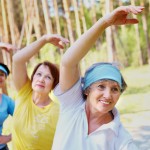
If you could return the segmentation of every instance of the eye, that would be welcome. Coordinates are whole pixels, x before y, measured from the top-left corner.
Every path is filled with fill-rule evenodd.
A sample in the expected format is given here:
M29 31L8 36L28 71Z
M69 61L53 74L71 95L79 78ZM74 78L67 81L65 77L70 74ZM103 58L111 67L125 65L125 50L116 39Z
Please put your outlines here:
M35 75L40 76L41 76L41 73L38 73Z
M0 73L0 76L3 77L6 75L4 73Z
M50 76L46 76L46 80L47 79L51 80L51 77Z
M105 86L101 84L97 86L98 90L104 90L105 88Z
M112 90L113 93L120 93L120 88L118 87L113 87Z

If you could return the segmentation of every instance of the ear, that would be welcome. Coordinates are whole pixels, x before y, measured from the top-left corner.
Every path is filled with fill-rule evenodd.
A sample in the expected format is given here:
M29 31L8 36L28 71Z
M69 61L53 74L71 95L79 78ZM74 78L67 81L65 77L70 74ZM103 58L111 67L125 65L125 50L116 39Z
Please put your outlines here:
M90 91L90 88L87 88L84 92L84 94L88 96Z

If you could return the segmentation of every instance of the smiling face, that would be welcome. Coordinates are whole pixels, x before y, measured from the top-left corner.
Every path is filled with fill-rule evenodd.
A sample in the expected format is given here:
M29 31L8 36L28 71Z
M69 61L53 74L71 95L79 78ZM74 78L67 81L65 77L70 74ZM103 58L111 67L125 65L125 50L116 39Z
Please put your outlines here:
M85 92L86 96L87 94L87 99L86 104L88 109L93 112L97 112L106 113L112 110L116 104L119 98L121 93L120 91L120 87L117 82L110 80L103 80L96 82L91 85Z
M1 88L5 85L6 77L5 73L4 72L0 70L0 88Z
M43 94L49 94L50 90L51 91L53 84L54 80L48 66L44 65L40 65L36 71L33 77L32 83L32 87L33 91Z

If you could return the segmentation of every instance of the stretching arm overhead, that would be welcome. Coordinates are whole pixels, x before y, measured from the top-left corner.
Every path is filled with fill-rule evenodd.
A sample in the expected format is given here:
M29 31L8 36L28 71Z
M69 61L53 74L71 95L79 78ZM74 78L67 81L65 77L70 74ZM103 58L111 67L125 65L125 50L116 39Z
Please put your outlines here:
M21 90L19 89L27 82L28 78L27 73L26 62L33 56L38 53L41 48L47 43L50 43L62 49L65 47L63 45L68 43L68 40L56 34L48 34L41 37L41 38L27 46L21 50L14 54L13 59L13 78L14 84L17 90Z
M127 18L128 13L132 13L136 15L142 12L143 8L144 7L138 6L121 6L116 9L109 14L106 15L100 19L86 32L67 50L62 59L61 63L60 74L61 74L60 79L60 86L62 91L64 92L74 85L80 77L79 63L82 58L86 55L93 44L95 43L99 36L101 36L104 30L108 27L112 25L119 25L134 24L138 23L138 20L133 18Z

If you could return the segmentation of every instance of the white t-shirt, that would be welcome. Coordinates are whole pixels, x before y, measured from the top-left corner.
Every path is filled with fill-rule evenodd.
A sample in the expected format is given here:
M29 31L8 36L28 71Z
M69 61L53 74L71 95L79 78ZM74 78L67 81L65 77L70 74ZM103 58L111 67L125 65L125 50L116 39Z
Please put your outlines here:
M105 124L100 127L96 130L88 135L88 126L86 114L85 109L85 101L83 98L82 93L81 80L79 80L73 87L66 92L64 93L61 92L59 85L55 88L54 93L56 95L60 102L60 114L54 139L52 150L137 150L137 148L134 144L132 139L130 135L121 124L118 112L116 108L115 107L112 111L114 116L114 120L107 124Z

